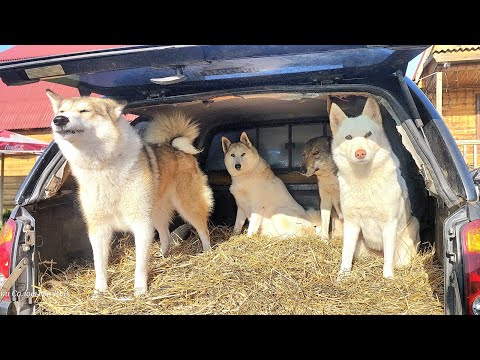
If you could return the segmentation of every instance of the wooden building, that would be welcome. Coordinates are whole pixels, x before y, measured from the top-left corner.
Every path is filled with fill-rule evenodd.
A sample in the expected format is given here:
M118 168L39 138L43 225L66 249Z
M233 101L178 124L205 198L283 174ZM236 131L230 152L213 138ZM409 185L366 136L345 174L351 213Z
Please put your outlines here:
M443 118L462 152L466 161L470 168L480 167L480 45L433 45L424 52L414 75L413 79L434 105Z
M52 113L51 105L45 94L45 89L49 88L67 96L78 96L78 90L60 85L41 82L18 87L7 87L4 83L0 81L0 128L12 131L27 136L41 140L49 143L53 138L51 131L50 124ZM34 155L6 155L5 160L4 199L5 209L12 209L14 205L14 198L24 179L28 174L33 166L38 156Z

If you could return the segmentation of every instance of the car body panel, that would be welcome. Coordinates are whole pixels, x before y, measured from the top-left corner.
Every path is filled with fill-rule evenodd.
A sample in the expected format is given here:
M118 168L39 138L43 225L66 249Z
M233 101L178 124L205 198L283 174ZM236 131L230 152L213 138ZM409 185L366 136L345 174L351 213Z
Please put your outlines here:
M138 46L68 55L52 56L21 61L7 62L0 64L0 76L7 85L18 85L43 80L60 83L79 88L82 93L94 92L131 101L149 97L159 92L164 96L199 93L211 90L245 86L256 86L287 81L298 83L315 83L340 79L361 78L391 74L397 70L405 71L408 62L427 46L417 46L315 45L192 45L190 46ZM177 70L187 77L185 81L168 85L153 84L151 80L175 75Z

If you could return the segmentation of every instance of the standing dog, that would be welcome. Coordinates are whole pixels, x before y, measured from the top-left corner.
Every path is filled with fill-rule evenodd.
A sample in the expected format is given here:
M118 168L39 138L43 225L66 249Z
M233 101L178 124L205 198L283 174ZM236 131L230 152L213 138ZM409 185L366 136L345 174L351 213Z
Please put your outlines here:
M334 207L339 218L343 218L340 208L340 197L337 173L338 169L333 160L331 152L331 144L332 138L328 136L321 136L309 140L305 145L303 151L303 159L300 171L302 174L308 177L315 174L317 178L320 200L320 204L321 220L323 225L320 238L324 241L328 241L329 237L329 229L332 207Z
M321 227L321 221L317 213L313 211L305 211L294 199L288 191L285 185L279 178L275 176L270 167L253 146L245 132L240 136L240 142L234 143L222 136L222 145L225 156L224 160L227 169L232 178L232 183L230 190L234 197L238 208L234 230L234 234L239 234L247 218L249 220L248 233L249 237L258 232L263 235L276 236L284 236L308 234L313 234L317 232L316 226Z
M210 242L207 221L213 203L212 194L194 156L199 151L191 144L198 135L197 126L181 113L155 117L146 130L146 140L150 145L145 144L121 114L125 105L110 99L76 97L67 100L47 89L55 114L51 124L55 141L70 165L79 186L79 198L93 252L96 277L95 293L107 291L107 269L112 231L131 231L135 237L136 261L134 288L135 295L144 294L147 290L148 253L153 236L153 226L159 231L162 251L166 254L169 243L168 226L174 209L197 229L205 251L210 248Z
M333 102L330 111L330 122L333 134L332 149L333 159L338 166L341 204L344 220L344 236L341 267L339 277L348 276L351 270L354 253L358 255L369 249L383 251L384 259L383 276L390 279L394 274L394 266L408 265L416 252L419 241L419 224L417 219L411 215L411 207L406 184L400 172L398 159L393 152L383 128L379 104L372 98L368 98L360 116L350 118ZM365 241L358 241L360 230Z

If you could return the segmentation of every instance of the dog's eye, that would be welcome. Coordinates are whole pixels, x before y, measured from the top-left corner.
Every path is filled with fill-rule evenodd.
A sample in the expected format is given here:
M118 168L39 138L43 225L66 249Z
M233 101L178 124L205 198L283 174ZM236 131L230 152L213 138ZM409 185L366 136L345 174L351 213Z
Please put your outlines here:
M345 138L345 139L350 140L352 139L352 136L351 135L347 135Z
M234 157L235 157L235 154L232 153L231 156Z
M246 153L242 153L241 156L243 157L245 154Z
M84 109L83 109L79 111L79 113L83 113L90 112L90 110Z
M314 151L316 152L313 152L314 157L315 156L319 154L319 151Z
M367 132L364 136L366 138L367 138L372 135L372 132L371 131Z
M64 110L60 110L59 113L64 113Z

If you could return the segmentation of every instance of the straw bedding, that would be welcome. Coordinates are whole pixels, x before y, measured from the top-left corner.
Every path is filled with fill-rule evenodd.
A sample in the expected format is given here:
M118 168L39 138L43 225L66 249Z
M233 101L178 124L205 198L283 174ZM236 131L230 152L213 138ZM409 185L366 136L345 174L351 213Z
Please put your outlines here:
M382 276L383 258L364 258L355 262L350 278L341 282L336 281L341 255L342 244L341 239L333 239L330 244L324 244L315 237L300 237L288 240L258 236L250 239L244 235L231 236L231 228L217 227L211 230L213 250L202 254L200 239L194 234L186 241L174 240L168 258L161 257L159 242L153 243L150 263L148 296L133 299L133 278L135 263L135 254L133 240L129 235L120 240L112 251L109 269L109 293L92 299L95 275L92 262L82 265L74 264L61 273L51 268L44 273L40 282L41 301L39 301L37 313L42 314L443 314L443 273L431 250L420 253L409 267L397 269L393 280L385 280Z

